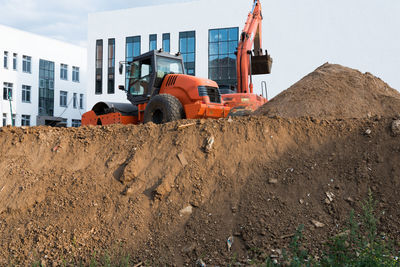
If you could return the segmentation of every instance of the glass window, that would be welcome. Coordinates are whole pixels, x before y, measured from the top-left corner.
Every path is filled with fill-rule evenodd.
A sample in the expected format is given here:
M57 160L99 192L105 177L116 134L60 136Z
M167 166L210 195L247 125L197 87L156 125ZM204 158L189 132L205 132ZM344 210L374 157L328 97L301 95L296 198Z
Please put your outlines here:
M81 120L78 120L72 119L72 123L71 126L74 127L80 127L81 125Z
M13 70L17 70L17 53L14 53L13 56Z
M30 115L21 115L21 126L30 126Z
M3 113L2 123L4 123L1 125L6 126L7 124L7 113Z
M40 59L39 68L39 116L53 116L54 114L54 62L49 61Z
M191 75L195 75L195 31L189 31L187 32L180 32L179 35L179 50L182 54L184 61L185 69L187 74Z
M73 108L76 109L77 107L77 93L73 93Z
M13 100L11 99L12 93L12 84L8 83L3 83L3 99L6 100Z
M229 86L236 86L237 81L236 74L236 56L235 54L238 43L239 32L237 27L233 28L215 29L209 30L209 78L217 82L221 87L222 85Z
M157 35L155 34L151 34L149 37L149 49L150 51L155 50L157 50Z
M22 102L26 103L30 103L31 101L31 86L26 85L22 85Z
M4 65L3 65L6 70L8 67L8 52L6 51L4 51Z
M163 50L166 52L170 52L170 33L164 33L162 37L163 39Z
M80 109L84 109L84 106L83 108L84 105L84 101L83 103L84 99L84 95L82 94L80 94L79 104L80 108Z
M95 90L95 94L102 94L102 86L103 66L103 40L97 40L96 43L96 77Z
M60 91L60 107L67 107L67 102L68 92L64 91Z
M109 39L108 42L108 85L107 90L108 94L114 94L115 92L115 39Z
M79 67L73 66L72 69L72 81L75 82L79 82L80 80L79 70L80 71Z
M12 126L15 126L16 124L16 114L12 114L12 119L11 117L12 121Z
M4 82L3 85L3 99L6 100L12 100L13 92L13 84L11 83Z
M68 78L68 65L64 64L60 64L60 79L65 80L69 79Z
M162 78L167 74L173 73L176 74L182 74L183 72L181 61L176 59L164 57L158 57L157 60L157 77L161 77Z
M131 62L133 63L130 65L130 69L128 72L127 71L129 84L128 91L131 95L143 95L147 93L149 88L148 88L152 71L152 68L151 59L146 59L144 60Z
M32 57L28 56L23 55L23 72L27 73L31 73L31 58Z
M126 40L126 62L130 62L134 59L133 58L140 55L141 51L140 46L141 48L141 37L139 36L135 36L133 37L127 37ZM126 81L125 84L125 88L128 88L129 86L129 82L128 71L126 71L125 77Z

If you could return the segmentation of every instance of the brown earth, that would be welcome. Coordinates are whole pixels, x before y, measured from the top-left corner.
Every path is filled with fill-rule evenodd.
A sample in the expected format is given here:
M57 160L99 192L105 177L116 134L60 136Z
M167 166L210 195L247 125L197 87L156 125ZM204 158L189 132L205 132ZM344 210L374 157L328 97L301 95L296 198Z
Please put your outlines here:
M306 119L270 119L263 116L215 121L195 121L195 125L179 130L176 125L190 123L185 121L158 126L151 124L136 126L85 127L77 129L29 128L3 128L0 134L2 158L0 165L0 258L1 264L12 262L25 265L39 259L49 263L61 264L63 260L79 262L89 260L94 251L117 251L129 254L134 262L147 262L155 265L165 263L181 266L186 263L192 265L201 257L207 264L227 265L234 258L243 263L256 251L270 254L272 249L283 249L290 241L290 236L299 224L305 224L306 245L315 252L328 237L343 230L350 210L358 207L370 188L379 203L380 225L380 231L399 240L400 136L393 136L390 129L392 118L336 121ZM230 235L234 237L232 251L228 251L226 242ZM210 137L214 138L212 149L207 153L205 147ZM315 228L311 220L322 222L326 227ZM333 193L333 202L326 203L326 193ZM180 211L192 206L192 214Z
M400 114L400 93L378 78L369 73L364 74L356 70L339 65L326 63L274 98L255 113L259 115L290 117L296 117L311 116L317 118L333 119L344 118L369 118L375 116L394 116Z
M124 126L118 125L63 129L42 127L22 128L2 127L0 133L0 265L13 264L25 266L37 261L50 266L60 265L64 262L88 264L91 258L106 254L118 257L129 254L132 264L192 266L201 258L207 265L225 266L237 262L245 265L249 259L263 259L288 246L297 227L304 223L304 246L316 255L321 253L322 244L332 236L344 230L351 208L358 212L370 189L378 202L376 215L379 220L379 233L400 242L400 133L398 128L391 129L394 119L396 93L368 74L373 85L365 85L376 98L375 104L370 106L371 118L363 118L366 110L352 110L358 119L342 119L347 111L309 114L310 108L302 112L316 117L288 118L257 116L218 120L181 121L158 126L153 124ZM304 78L317 85L326 70ZM342 100L341 107L352 108L344 97L337 97ZM340 119L323 119L321 114L336 116ZM232 249L228 250L227 239L233 237ZM389 95L386 102L380 102L384 92ZM321 68L334 68L343 71L342 67L329 65ZM278 114L292 116L287 109ZM317 103L315 94L310 99L311 103ZM280 96L271 105L284 99ZM349 75L364 75L351 71ZM286 93L288 100L294 94ZM301 105L295 107L300 112Z

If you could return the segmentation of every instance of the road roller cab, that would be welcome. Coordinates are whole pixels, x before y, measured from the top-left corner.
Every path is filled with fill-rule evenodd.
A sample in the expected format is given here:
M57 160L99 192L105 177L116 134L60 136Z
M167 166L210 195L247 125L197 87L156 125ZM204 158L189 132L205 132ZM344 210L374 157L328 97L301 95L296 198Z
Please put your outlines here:
M224 105L219 92L217 83L208 79L205 79L184 74L184 69L183 58L179 53L174 55L160 51L154 50L134 58L131 62L120 62L119 71L122 76L125 66L126 80L126 86L119 86L119 89L123 90L127 93L127 98L131 104L102 102L96 104L93 109L82 116L82 125L101 125L117 123L121 123L125 124L146 122L163 123L179 119L216 118L226 117L228 115L230 108Z

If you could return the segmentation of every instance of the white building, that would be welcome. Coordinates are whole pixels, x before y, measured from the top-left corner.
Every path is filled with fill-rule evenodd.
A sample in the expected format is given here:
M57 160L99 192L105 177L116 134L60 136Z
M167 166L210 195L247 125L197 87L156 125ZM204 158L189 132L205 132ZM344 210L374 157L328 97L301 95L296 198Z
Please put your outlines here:
M236 84L236 77L235 52L238 42L239 35L252 5L252 1L235 1L234 8L228 0L213 1L209 0L145 7L89 14L88 43L88 110L98 101L126 102L126 93L118 90L118 85L125 85L124 76L118 73L118 62L130 59L134 56L145 53L150 50L163 48L167 52L175 53L179 51L183 54L186 69L188 74L193 74L199 77L211 78L221 84ZM229 3L229 12L221 12L227 9ZM264 80L269 78L265 75Z
M303 1L289 0L270 1L261 0L263 18L263 49L267 49L274 60L271 74L258 76L254 80L254 92L260 93L261 81L265 80L268 85L269 97L274 96L294 83L325 62L336 63L358 69L364 72L368 71L380 77L394 87L399 88L400 81L398 73L400 58L398 51L400 44L400 35L387 34L390 30L394 31L400 22L399 10L400 4L397 0L379 1L370 0L360 1L337 0L333 1L307 0ZM215 29L238 29L238 37L242 30L254 0L195 0L191 2L144 7L90 14L88 27L88 110L98 101L123 102L126 98L125 92L115 89L124 84L124 76L113 70L115 65L137 54L149 51L151 44L156 43L158 48L169 46L171 53L182 51L186 59L187 65L196 76L225 81L233 81L230 68L232 64L234 41L229 33L211 31ZM96 42L98 53L96 58ZM110 86L107 85L110 76ZM220 63L216 58L222 59ZM189 50L185 50L189 44Z
M70 44L0 25L0 63L0 84L3 88L0 105L2 119L0 125L9 125L13 124L17 126L26 125L59 125L76 126L80 124L81 115L86 111L86 66L87 58L86 49Z

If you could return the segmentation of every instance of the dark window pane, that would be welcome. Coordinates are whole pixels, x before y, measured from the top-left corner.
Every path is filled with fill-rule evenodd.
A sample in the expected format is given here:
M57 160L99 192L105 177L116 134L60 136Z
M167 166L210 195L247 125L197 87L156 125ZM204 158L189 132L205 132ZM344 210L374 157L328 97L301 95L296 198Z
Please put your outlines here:
M218 68L210 68L209 71L209 78L212 80L217 80L218 78Z
M218 61L219 63L218 59L218 56L209 56L209 66L212 67L218 67Z

